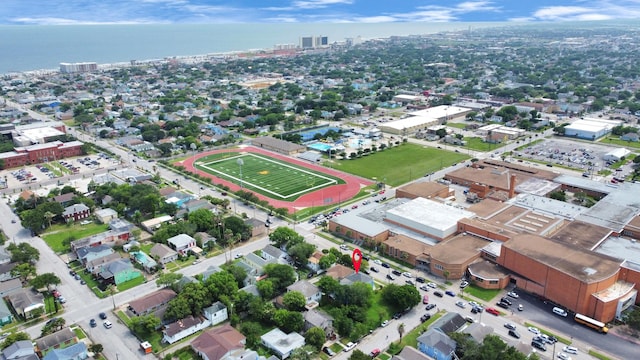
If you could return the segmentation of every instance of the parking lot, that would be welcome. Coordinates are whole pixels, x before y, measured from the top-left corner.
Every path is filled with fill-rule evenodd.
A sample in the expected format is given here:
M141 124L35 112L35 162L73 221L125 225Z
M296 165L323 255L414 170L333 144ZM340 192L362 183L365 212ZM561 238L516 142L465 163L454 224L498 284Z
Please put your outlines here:
M611 164L604 160L604 156L609 152L616 148L600 144L592 143L576 142L571 140L555 139L547 139L521 150L515 151L514 155L518 157L546 163L550 164L551 166L556 165L570 167L583 172L583 176L588 177L592 172L596 173L602 169L616 170L608 168ZM618 175L626 175L630 169L621 169L626 173Z
M111 166L117 164L118 160L112 159L104 154L93 155L74 158L69 158L16 168L8 169L0 172L0 178L7 181L7 188L18 188L26 185L37 184L47 180L59 178L70 175L90 173L96 170Z

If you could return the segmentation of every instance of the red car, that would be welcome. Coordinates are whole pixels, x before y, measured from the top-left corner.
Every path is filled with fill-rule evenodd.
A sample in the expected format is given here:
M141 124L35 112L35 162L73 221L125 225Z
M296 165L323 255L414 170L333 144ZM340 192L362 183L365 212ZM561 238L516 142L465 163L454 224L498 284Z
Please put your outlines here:
M55 298L61 297L59 296L61 295L58 290L54 290L53 289L52 294L54 297Z
M500 312L494 308L488 307L484 310L488 313L492 314L496 316L499 316L500 314Z
M372 350L370 354L371 357L373 358L378 356L381 352L381 350L376 348L377 349Z

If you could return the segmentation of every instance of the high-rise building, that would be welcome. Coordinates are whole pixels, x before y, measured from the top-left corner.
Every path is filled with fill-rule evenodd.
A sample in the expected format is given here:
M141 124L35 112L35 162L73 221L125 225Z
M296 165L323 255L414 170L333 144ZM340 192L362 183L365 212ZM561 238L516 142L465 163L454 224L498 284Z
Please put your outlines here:
M97 70L97 63L93 62L84 62L80 63L60 63L60 72L65 73L89 72Z
M314 46L314 44L313 37L310 36L300 37L300 47L303 49L313 48Z
M328 38L327 36L304 36L300 38L300 47L303 49L308 49L315 48L324 47L329 45Z

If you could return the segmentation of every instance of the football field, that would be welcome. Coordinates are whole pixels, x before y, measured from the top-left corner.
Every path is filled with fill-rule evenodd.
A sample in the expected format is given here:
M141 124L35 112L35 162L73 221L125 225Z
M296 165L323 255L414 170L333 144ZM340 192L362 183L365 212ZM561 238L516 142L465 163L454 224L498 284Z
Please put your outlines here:
M344 183L341 179L333 176L254 153L234 153L215 154L198 159L194 164L195 168L238 185L242 188L260 193L271 198L292 201L304 194L315 191L332 185Z

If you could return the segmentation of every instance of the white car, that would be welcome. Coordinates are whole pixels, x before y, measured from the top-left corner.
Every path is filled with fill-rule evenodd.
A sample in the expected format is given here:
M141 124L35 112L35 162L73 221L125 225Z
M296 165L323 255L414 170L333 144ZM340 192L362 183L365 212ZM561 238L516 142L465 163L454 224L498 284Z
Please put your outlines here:
M403 272L402 275L408 278L412 278L412 274L408 272Z
M244 256L243 255L242 253L238 253L235 255L235 259L238 259Z
M382 263L380 260L376 259L372 261L374 262L374 263L378 265L381 265Z
M461 308L465 308L466 307L466 303L462 301L458 301L454 304L457 306Z
M349 247L348 246L343 244L344 245L340 245L340 249L343 250L347 251L348 249L349 251Z
M508 291L507 296L514 298L517 298L515 299L519 298L519 295L516 293L512 291L510 292L509 293Z
M563 349L563 353L564 352L572 354L576 354L578 353L578 349L574 347L569 346L565 346Z
M435 283L431 282L427 283L427 286L431 288L435 288L433 289L437 288L437 285Z
M532 326L528 327L528 331L534 333L535 335L539 335L542 333L535 327L530 327Z
M382 327L386 327L389 323L389 322L390 321L386 320L382 322L381 325Z
M572 358L568 355L566 353L560 352L557 354L557 358L563 360L571 360Z
M419 288L421 289L419 290L428 291L429 289L429 288L426 284L422 284Z
M462 281L460 285L461 290L462 289L466 288L469 284L467 281Z
M112 324L109 320L105 320L103 323L104 327L108 329L112 328Z
M356 344L355 343L349 342L346 346L343 351L346 352L350 351L355 348Z

